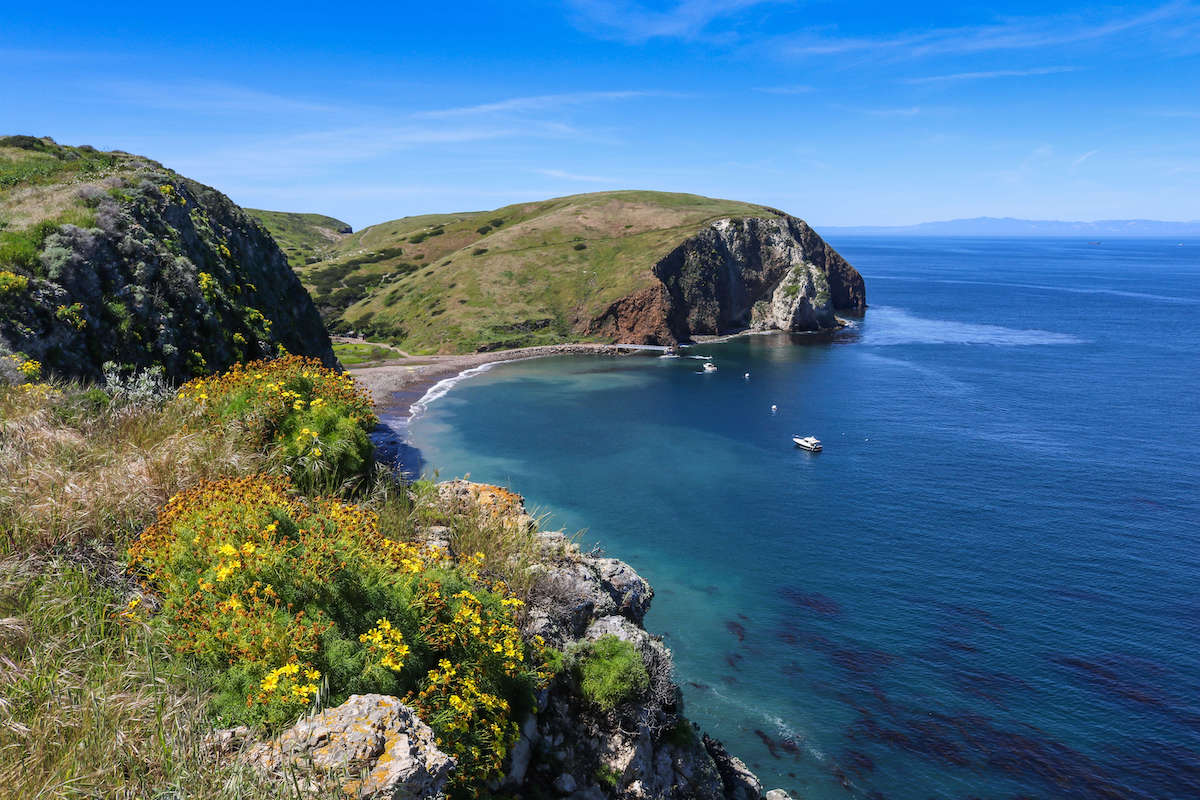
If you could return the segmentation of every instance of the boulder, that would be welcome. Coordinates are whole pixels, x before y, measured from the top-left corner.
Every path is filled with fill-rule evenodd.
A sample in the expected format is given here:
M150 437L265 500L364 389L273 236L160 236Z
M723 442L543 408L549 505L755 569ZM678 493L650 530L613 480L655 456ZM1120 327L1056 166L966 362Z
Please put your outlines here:
M654 593L651 585L626 563L614 558L595 558L590 562L595 566L602 586L614 601L618 613L627 617L634 622L640 624L649 608Z
M432 729L396 698L379 694L353 695L343 704L301 721L271 742L259 744L249 752L248 759L257 769L289 783L289 775L296 775L302 789L312 792L324 792L339 788L346 797L358 800L393 800L441 797L448 777L457 762L437 747Z

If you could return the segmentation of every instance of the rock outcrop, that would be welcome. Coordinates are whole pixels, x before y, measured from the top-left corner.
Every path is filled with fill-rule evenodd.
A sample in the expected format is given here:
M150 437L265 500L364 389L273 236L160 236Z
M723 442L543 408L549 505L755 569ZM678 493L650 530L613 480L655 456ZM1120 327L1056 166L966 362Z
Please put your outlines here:
M587 333L630 343L671 344L702 334L724 334L749 328L794 331L816 331L839 327L836 311L861 313L866 307L863 277L802 220L780 213L778 217L725 218L717 220L662 258L652 270L659 283L615 302L584 327Z
M328 334L310 298L266 229L220 192L179 175L150 160L120 152L103 154L29 137L9 137L0 141L11 153L25 150L36 163L63 164L63 178L47 185L11 188L0 194L0 221L19 218L25 227L7 232L21 244L10 258L0 251L0 269L14 276L18 288L0 292L0 344L41 363L47 371L61 376L99 380L105 361L136 370L159 365L173 382L225 368L238 361L278 354L280 348L336 365ZM82 180L68 166L89 158L99 165ZM47 195L55 197L52 214L34 201Z
M272 740L255 744L241 756L257 770L278 780L280 786L297 786L304 792L325 794L332 789L353 800L411 800L439 798L456 761L437 747L432 729L395 697L370 694L351 696L344 704L304 719ZM209 742L214 751L229 753L237 750L249 729L220 730Z
M535 536L538 551L531 569L538 575L527 606L524 635L539 636L566 653L609 635L633 645L649 675L648 687L639 697L606 711L585 700L569 670L559 675L538 698L538 712L522 722L520 739L510 755L505 787L518 796L558 795L579 800L638 799L762 800L762 786L750 770L716 741L701 735L685 716L669 648L640 625L653 599L653 588L622 560L584 553L560 532L538 531L520 496L502 489L458 480L439 484L439 496L457 511L472 503L523 526ZM427 543L444 543L446 529L432 525L425 533Z

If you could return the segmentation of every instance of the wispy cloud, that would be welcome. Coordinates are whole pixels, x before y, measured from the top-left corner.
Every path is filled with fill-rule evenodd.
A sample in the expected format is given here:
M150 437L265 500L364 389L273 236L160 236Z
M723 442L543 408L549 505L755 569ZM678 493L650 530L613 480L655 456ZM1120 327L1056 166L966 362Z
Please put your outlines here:
M755 87L754 91L762 93L781 95L796 95L809 93L815 90L813 87L805 85L784 85L786 86L762 87Z
M303 132L285 137L256 137L214 150L195 154L191 159L175 159L171 166L182 171L211 172L216 164L222 172L267 179L317 175L341 169L348 164L368 162L402 151L417 149L433 152L439 147L507 139L577 139L588 135L569 126L552 123L525 122L520 125L439 125L361 126Z
M825 56L855 53L868 53L874 56L893 57L916 57L949 54L965 54L1059 46L1103 39L1140 29L1146 29L1164 22L1197 18L1197 8L1188 2L1175 2L1136 15L1097 20L1078 15L1062 15L1016 18L992 24L935 29L875 37L859 37L813 32L783 38L777 42L782 53L797 56Z
M599 36L632 43L640 43L657 38L679 38L684 39L717 38L729 40L734 36L731 31L713 32L711 28L714 22L732 17L744 9L782 0L679 0L666 9L656 9L632 0L568 0L567 5L571 10L573 23L579 28Z
M194 112L200 114L247 113L271 114L286 113L332 113L341 110L338 106L295 97L291 97L234 85L208 82L164 83L126 81L100 84L99 90L122 102L151 109Z
M1169 110L1151 111L1152 115L1169 118L1176 118L1191 119L1200 118L1200 110L1182 109Z
M903 83L918 84L942 83L1017 77L1025 77L1055 74L1075 71L1079 68L1069 66L1059 66L1055 67L1044 67L1025 69L1014 69L968 72L903 79Z
M638 90L625 90L621 91L597 91L541 95L510 98L505 100L467 106L416 112L413 117L435 119L517 112L537 111L598 102L615 101L654 96L667 96L672 94L667 92Z
M1094 149L1083 154L1072 161L1072 167L1078 167L1101 151L1098 149Z
M866 108L850 109L855 112L872 116L883 117L912 117L921 113L920 107L916 106L911 107L893 108L874 108L870 109Z
M620 182L608 177L578 174L556 169L538 169L534 170L539 174L549 177L568 181L614 185Z

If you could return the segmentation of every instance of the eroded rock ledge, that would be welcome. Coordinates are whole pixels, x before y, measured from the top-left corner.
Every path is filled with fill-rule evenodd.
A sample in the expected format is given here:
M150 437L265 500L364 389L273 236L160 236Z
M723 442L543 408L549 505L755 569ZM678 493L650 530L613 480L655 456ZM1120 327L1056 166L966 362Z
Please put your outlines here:
M630 343L673 344L703 334L724 334L752 328L761 330L816 331L840 327L835 312L861 313L866 307L863 277L802 220L780 213L779 217L728 218L717 220L665 256L653 268L655 284L611 304L601 315L582 326L585 333Z

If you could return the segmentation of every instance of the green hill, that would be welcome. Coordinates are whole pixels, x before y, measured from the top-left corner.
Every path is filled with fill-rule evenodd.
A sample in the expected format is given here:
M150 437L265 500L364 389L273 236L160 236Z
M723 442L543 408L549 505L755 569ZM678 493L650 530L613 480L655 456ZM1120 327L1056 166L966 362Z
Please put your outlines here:
M620 191L578 195L510 206L491 211L409 217L371 226L338 242L336 256L297 270L332 330L358 330L417 351L459 352L494 346L517 346L595 338L579 326L600 316L609 305L654 281L653 265L710 222L725 217L779 218L783 213L762 206L690 195L643 191Z
M219 191L185 178L151 160L127 153L61 145L48 138L0 136L0 355L11 350L55 375L99 379L105 361L130 369L161 365L168 377L176 380L220 369L238 361L275 354L282 348L335 363L329 340L312 302L267 231Z
M345 236L353 231L349 224L329 216L312 213L279 212L258 209L244 208L246 212L264 225L286 255L291 266L297 267L332 257L336 252L336 245Z

